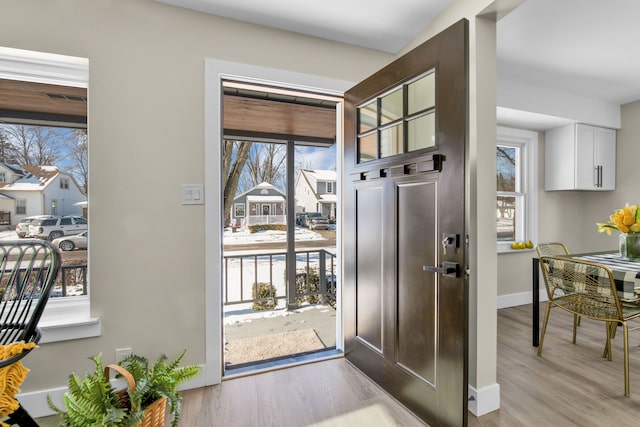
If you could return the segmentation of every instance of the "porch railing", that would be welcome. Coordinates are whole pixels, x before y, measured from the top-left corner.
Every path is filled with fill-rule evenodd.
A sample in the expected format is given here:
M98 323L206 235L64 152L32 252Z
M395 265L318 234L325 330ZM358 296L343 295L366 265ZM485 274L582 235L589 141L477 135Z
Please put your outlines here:
M233 255L224 256L223 271L224 305L229 306L241 304L258 303L268 307L277 305L278 301L283 300L288 303L294 302L298 305L304 302L315 303L326 303L335 305L337 268L335 254L323 249L295 252L296 262L296 294L290 296L286 284L286 252Z
M254 225L273 224L286 224L286 215L251 215L246 217L242 220L242 224L243 228Z
M61 266L60 271L52 292L51 297L63 297L72 296L87 295L87 264L82 265Z

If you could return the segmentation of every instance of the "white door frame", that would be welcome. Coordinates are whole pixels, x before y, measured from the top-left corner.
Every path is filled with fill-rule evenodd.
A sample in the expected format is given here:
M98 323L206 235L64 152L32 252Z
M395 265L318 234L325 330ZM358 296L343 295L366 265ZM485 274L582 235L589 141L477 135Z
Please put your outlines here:
M228 79L327 94L342 97L345 91L355 84L351 82L314 75L214 59L205 58L204 154L205 162L205 273L205 385L217 384L221 382L223 369L222 346L223 329L222 318L222 225L223 211L221 193L221 164L222 148L221 104L222 100L221 85L223 80ZM342 104L339 102L336 109L338 130L337 135L337 198L341 197L342 153ZM341 277L342 242L340 224L336 228L336 245L338 264L338 277ZM336 309L336 325L341 325L341 307L339 299ZM336 337L337 348L342 349L341 327L339 327L340 335Z

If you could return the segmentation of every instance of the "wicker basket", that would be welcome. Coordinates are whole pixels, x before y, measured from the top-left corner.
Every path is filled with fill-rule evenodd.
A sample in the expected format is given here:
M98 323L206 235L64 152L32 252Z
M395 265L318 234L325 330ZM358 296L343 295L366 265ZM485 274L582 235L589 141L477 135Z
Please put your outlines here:
M144 409L144 417L138 427L165 427L165 421L166 405L167 401L166 397L161 397L148 406ZM110 364L104 367L104 374L107 379L109 379L109 370L112 369L120 374L128 383L128 388L131 392L135 390L135 381L132 375L124 367L114 364ZM117 392L122 400L128 400L128 394L126 388Z

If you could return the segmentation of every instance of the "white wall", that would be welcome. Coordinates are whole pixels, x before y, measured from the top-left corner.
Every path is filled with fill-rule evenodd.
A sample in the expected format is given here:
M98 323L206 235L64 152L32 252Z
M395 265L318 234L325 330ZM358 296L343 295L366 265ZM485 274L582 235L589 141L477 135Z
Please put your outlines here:
M88 356L102 352L106 361L113 361L115 348L132 347L135 352L154 358L163 351L171 358L187 347L186 363L205 363L205 262L204 207L181 205L181 183L204 183L204 58L217 58L358 82L394 58L387 54L196 13L147 0L60 0L53 2L26 0L18 2L3 0L1 6L0 45L89 58L89 222L91 227L90 278L92 315L102 317L101 337L40 345L28 358L30 373L21 390L26 392L66 386L67 375L73 371L81 373L92 368Z

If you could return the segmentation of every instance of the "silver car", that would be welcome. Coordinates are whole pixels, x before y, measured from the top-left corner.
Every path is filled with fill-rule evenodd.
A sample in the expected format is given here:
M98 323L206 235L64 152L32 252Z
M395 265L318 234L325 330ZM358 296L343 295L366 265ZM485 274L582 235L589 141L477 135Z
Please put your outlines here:
M88 245L88 231L84 232L76 235L66 236L55 239L51 242L54 247L57 247L63 251L71 251L75 249L87 249Z

